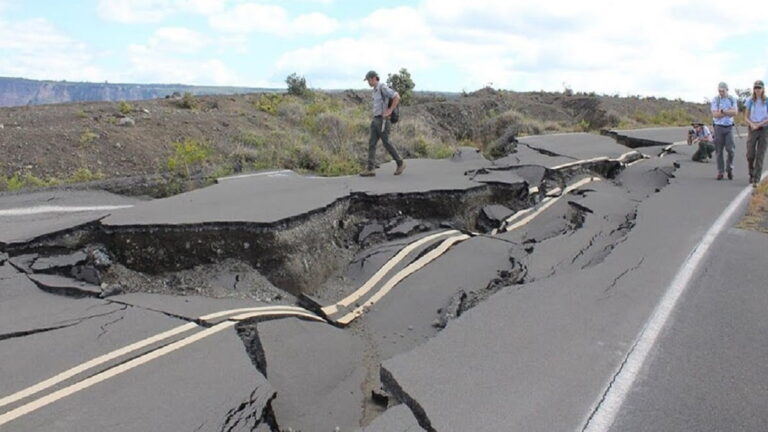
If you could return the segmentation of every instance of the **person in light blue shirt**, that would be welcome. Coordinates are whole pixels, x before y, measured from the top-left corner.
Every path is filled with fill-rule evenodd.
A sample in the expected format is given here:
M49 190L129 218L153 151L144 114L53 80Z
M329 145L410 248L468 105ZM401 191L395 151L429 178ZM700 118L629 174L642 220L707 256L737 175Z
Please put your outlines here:
M756 188L761 178L763 167L763 163L766 151L766 126L768 126L768 107L766 103L766 99L763 81L758 79L753 86L753 90L752 97L746 101L746 120L748 125L747 152L746 154L748 165L750 183Z
M729 180L733 180L733 163L735 146L733 138L732 129L734 125L734 117L738 112L738 108L736 99L728 94L728 85L724 82L720 82L718 86L718 95L712 100L710 108L713 116L713 120L715 128L715 147L718 173L717 180L722 180L726 172ZM727 161L724 161L723 150L727 151Z

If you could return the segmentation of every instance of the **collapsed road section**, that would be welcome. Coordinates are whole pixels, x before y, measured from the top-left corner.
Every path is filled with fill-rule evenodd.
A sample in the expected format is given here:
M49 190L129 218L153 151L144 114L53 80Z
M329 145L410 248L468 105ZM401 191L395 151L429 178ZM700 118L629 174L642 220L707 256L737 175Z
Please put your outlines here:
M633 229L639 202L665 187L675 168L672 160L651 159L588 134L574 134L578 147L536 138L505 158L489 162L472 149L462 149L449 161L409 161L409 173L402 177L321 179L302 177L290 172L232 179L208 188L161 200L134 203L105 215L96 210L69 226L26 239L14 238L5 242L6 268L14 280L25 280L49 298L117 307L97 329L96 339L108 337L135 313L156 313L165 320L182 320L212 335L234 327L243 343L239 354L251 360L255 376L265 379L274 390L254 382L249 396L211 429L236 430L245 425L262 430L351 430L370 423L388 408L405 401L415 421L429 430L430 424L394 378L380 379L380 364L426 343L458 318L506 288L599 266ZM215 310L200 297L239 306L291 312L231 317L215 324L202 318ZM136 366L114 376L109 358L101 372L89 373L115 382L161 360L141 352L127 363ZM15 398L3 414L25 412L39 395L22 392L50 379L43 374L10 394ZM65 328L32 322L25 329L17 329L5 340L23 343L27 335L52 336ZM179 356L187 350L179 338L151 351ZM50 419L58 399L26 412ZM66 376L72 367L51 367L48 376ZM396 410L376 422L403 418L403 410ZM89 385L72 397L79 400L93 390ZM598 138L592 151L583 147ZM106 384L93 380L93 389Z

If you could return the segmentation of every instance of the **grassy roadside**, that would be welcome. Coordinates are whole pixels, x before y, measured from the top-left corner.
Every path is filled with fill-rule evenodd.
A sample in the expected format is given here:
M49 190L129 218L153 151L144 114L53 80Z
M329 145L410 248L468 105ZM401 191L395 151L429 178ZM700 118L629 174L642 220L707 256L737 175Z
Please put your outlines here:
M762 232L768 234L768 179L759 184L753 194L746 213L742 220L737 224L737 228Z

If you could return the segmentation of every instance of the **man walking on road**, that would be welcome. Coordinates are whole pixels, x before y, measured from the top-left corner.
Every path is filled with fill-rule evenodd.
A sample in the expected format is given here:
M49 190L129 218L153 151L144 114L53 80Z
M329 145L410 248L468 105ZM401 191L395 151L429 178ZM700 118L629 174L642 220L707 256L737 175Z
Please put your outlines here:
M376 146L380 138L385 148L396 162L397 168L393 175L401 175L405 168L405 164L392 144L389 140L389 136L391 125L390 116L399 103L400 99L400 95L384 83L380 83L380 78L376 72L371 70L365 75L365 79L373 89L372 93L373 101L373 117L370 128L370 134L367 165L366 170L359 175L364 176L375 176L375 160Z
M738 114L738 109L736 99L728 94L728 85L724 82L720 82L718 86L718 95L711 101L711 110L713 117L715 132L715 146L718 172L717 176L717 180L722 180L726 172L729 180L733 180L733 163L735 146L733 138L732 129L734 125L734 116ZM723 149L727 152L727 161L724 161Z
M766 151L766 126L768 126L768 110L763 81L759 80L754 82L752 97L746 101L746 119L749 131L747 141L747 158L750 182L755 188L760 180L763 168L763 163Z

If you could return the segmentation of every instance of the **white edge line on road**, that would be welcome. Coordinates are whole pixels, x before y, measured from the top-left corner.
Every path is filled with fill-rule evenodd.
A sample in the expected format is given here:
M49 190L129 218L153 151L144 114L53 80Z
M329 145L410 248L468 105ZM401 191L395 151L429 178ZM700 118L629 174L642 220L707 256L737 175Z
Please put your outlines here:
M0 210L0 216L23 216L48 213L69 213L76 212L99 211L107 211L119 209L130 208L134 205L103 205L101 206L42 206L22 208L16 208Z
M218 178L217 181L228 180L233 180L245 178L265 176L280 176L294 172L291 170L277 170L275 171L271 171L256 173L236 175L237 176L229 176Z
M744 188L718 218L695 247L686 259L649 319L637 337L636 342L605 391L598 400L592 413L585 421L584 432L605 432L609 430L651 350L680 298L686 289L696 269L700 265L717 236L723 231L728 221L742 204L744 199L751 193L752 187Z

